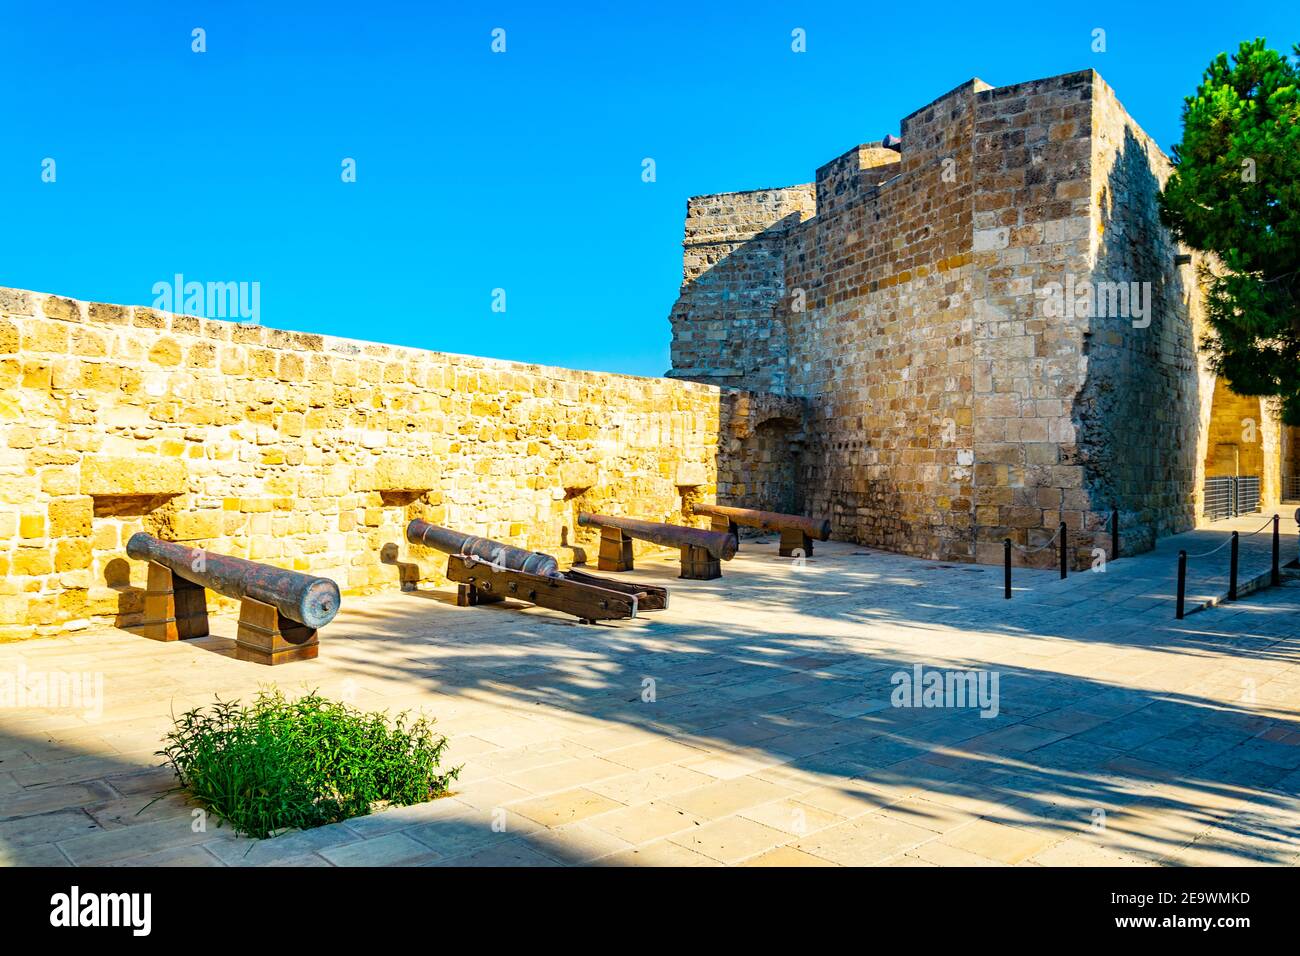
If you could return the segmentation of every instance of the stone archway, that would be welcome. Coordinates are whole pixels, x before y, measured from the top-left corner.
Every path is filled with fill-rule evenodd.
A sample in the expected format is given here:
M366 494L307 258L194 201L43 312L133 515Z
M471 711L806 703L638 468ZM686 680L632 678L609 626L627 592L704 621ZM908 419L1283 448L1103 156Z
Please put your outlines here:
M1212 402L1205 463L1205 477L1244 476L1264 477L1265 461L1263 439L1264 419L1260 398L1236 395L1221 378L1216 380Z
M802 504L798 478L803 435L802 423L789 417L773 417L761 421L739 444L735 467L739 480L730 490L726 504L797 514Z
M1267 466L1268 455L1265 446L1265 433L1268 427L1260 398L1237 395L1221 377L1215 380L1206 438L1203 468L1204 483L1199 496L1202 520L1214 521L1238 513L1239 509L1254 511L1257 503L1271 491L1271 475Z

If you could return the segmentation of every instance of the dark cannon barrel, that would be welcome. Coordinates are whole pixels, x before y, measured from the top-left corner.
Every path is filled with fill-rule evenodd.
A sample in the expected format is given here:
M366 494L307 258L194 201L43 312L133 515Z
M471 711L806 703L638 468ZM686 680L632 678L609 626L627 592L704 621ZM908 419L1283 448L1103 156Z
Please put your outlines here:
M617 529L635 538L643 539L667 547L695 547L705 549L712 557L722 560L731 560L737 552L738 544L736 538L731 534L657 522L582 512L578 517L578 524L584 526L605 527Z
M790 529L800 531L817 540L828 541L831 531L830 520L810 517L719 505L695 504L691 507L694 514L724 518L737 524L774 531Z
M510 546L495 540L462 533L418 519L414 519L407 525L406 536L411 543L423 545L452 555L467 554L511 570L553 577L560 576L557 560L552 556L541 552L533 552Z
M138 532L129 539L126 550L130 558L150 561L170 569L176 575L227 597L238 600L247 598L274 607L287 618L314 630L324 627L337 615L341 603L340 590L334 581L156 538L144 532Z

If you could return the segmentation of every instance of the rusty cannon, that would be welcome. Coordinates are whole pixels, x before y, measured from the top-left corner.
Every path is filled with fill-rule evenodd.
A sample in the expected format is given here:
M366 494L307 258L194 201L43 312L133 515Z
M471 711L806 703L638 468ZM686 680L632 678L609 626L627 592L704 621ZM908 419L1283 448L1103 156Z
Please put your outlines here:
M406 536L411 543L435 549L449 555L446 577L457 584L457 605L468 606L497 602L511 598L576 616L583 622L636 617L639 610L662 610L668 606L668 591L663 587L618 582L574 570L560 571L556 559L548 554L518 548L487 538L462 533L415 518L407 525Z
M800 557L812 556L813 551L813 540L827 541L832 533L829 520L796 515L719 505L695 504L691 509L694 514L711 517L713 531L723 531L735 534L738 525L780 532L779 555L787 557L793 556Z
M190 639L209 635L205 588L241 602L236 638L236 659L270 665L317 658L319 646L318 631L335 618L341 603L338 585L330 580L164 540L140 531L130 538L125 549L130 558L149 562L143 621L131 629L150 639L169 641Z
M679 576L685 579L710 580L721 576L720 562L734 557L738 547L736 535L683 526L582 512L578 517L578 525L601 528L601 537L597 569L604 571L627 571L633 569L632 539L646 540L663 546L680 549L681 572Z
M406 535L408 541L438 550L451 555L467 555L520 572L549 576L559 575L558 562L554 557L541 552L530 552L490 539L462 533L415 518L407 524Z

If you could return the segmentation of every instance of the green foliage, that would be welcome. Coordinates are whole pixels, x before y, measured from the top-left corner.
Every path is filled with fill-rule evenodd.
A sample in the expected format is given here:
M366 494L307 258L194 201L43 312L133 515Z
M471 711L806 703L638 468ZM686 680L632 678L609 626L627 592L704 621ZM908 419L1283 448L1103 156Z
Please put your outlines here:
M1177 168L1161 196L1161 217L1177 238L1191 247L1216 254L1222 268L1202 273L1208 287L1208 317L1215 334L1207 343L1214 366L1238 394L1281 397L1285 421L1300 425L1300 43L1293 48L1293 59L1267 48L1263 39L1243 43L1231 61L1222 53L1210 64L1195 95L1185 100L1183 140L1173 149Z
M390 722L383 713L365 713L312 693L291 701L278 690L262 691L250 706L218 700L209 709L197 708L178 717L160 752L175 771L184 790L240 833L262 838L286 828L305 829L369 813L376 802L405 805L443 796L461 768L437 772L446 737L433 735L431 719L410 720L404 712Z

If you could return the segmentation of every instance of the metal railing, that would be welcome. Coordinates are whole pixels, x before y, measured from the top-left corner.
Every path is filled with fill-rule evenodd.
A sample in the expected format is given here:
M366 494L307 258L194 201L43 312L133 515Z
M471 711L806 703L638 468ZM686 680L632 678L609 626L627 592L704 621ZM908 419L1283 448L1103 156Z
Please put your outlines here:
M1256 513L1260 511L1260 491L1261 479L1257 476L1242 476L1237 478L1236 495L1236 515Z
M1204 484L1204 517L1211 521L1218 520L1232 516L1235 499L1235 478L1227 476L1207 477Z
M1282 496L1283 500L1292 501L1300 501L1300 476L1284 476L1282 480Z
M1218 476L1206 478L1204 486L1204 515L1206 519L1212 521L1260 511L1260 478L1256 476Z

